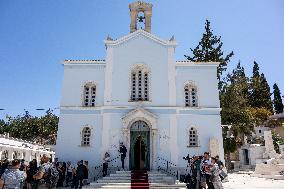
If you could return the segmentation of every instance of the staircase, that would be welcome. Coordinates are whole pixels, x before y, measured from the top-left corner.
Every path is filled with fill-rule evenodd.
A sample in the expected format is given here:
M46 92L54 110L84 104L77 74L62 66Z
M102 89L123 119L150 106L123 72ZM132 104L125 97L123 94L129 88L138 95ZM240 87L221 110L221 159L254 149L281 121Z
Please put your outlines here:
M114 174L110 174L110 175L97 180L96 182L90 183L90 185L83 188L93 189L94 188L141 188L139 189L146 188L144 189L149 188L153 189L157 188L162 189L162 188L169 189L175 189L186 188L186 187L185 183L181 183L177 181L172 177L157 171L147 171L149 172L143 171L116 171L116 173Z

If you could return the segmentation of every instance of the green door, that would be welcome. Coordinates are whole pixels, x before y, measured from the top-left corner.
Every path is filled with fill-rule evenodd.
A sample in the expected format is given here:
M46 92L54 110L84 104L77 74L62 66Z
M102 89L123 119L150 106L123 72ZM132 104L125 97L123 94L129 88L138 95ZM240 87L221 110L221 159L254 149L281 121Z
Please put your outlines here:
M143 121L138 121L132 124L130 131L130 156L129 161L130 169L133 170L149 170L150 168L150 130L147 124Z

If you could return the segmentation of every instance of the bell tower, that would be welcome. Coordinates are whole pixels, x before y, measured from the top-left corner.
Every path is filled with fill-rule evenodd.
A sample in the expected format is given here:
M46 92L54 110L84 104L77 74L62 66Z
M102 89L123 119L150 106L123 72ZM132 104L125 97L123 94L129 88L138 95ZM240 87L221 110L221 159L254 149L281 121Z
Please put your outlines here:
M129 5L131 21L130 26L130 31L131 33L137 30L138 29L142 29L148 32L151 32L151 25L152 7L153 5L149 3L146 3L141 1L137 1L130 4ZM141 28L138 27L142 26L141 27Z

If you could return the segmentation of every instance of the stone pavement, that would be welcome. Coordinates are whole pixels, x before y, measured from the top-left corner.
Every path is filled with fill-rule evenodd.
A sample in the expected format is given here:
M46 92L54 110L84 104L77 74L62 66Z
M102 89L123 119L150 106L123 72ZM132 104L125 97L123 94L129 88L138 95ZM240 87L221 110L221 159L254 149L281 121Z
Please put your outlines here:
M277 180L261 178L254 177L249 174L243 173L245 174L236 173L232 173L228 175L229 179L229 182L223 183L223 185L224 189L284 189L284 180ZM64 187L64 189L68 189L66 188Z
M244 174L232 173L228 176L229 178L229 182L223 183L223 185L224 189L284 189L284 180L277 180L261 178L254 177L249 175L250 174Z

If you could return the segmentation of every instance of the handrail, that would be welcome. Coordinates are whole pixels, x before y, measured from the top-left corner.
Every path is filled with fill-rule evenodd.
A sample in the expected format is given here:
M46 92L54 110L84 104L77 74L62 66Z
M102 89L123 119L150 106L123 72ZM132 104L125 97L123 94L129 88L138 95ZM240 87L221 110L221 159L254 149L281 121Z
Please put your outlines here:
M173 170L169 168L172 167L177 167L177 165L168 160L165 159L161 157L157 157L158 167L157 165L158 170L161 170L165 172L170 175L175 176L177 179L178 181L178 170ZM163 160L162 164L167 168L165 169L161 166L159 164L160 159L162 162Z
M96 180L102 177L103 170L101 169L98 174L94 176L94 180ZM108 161L108 163L110 163L116 160L121 156L119 154L118 156ZM94 167L95 171L96 170L103 167L103 163L99 165Z
M178 166L177 165L161 157L158 157L158 160L161 160L166 161L170 164L174 166Z

